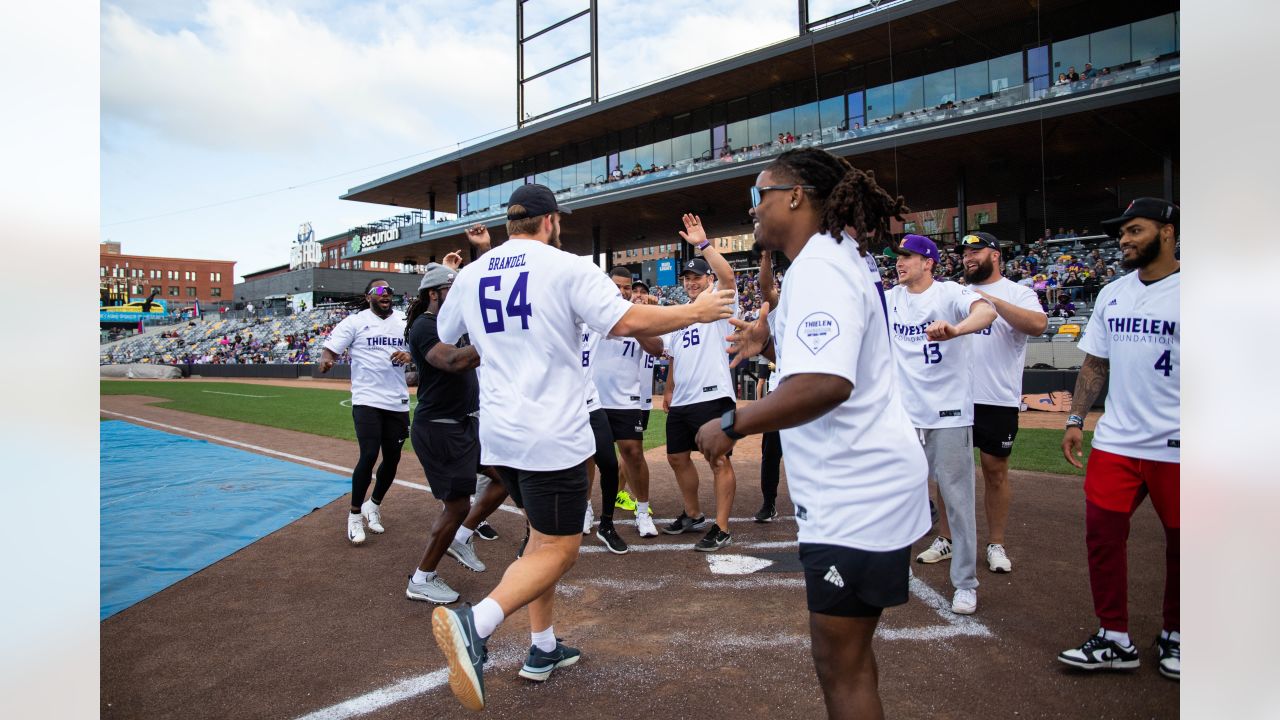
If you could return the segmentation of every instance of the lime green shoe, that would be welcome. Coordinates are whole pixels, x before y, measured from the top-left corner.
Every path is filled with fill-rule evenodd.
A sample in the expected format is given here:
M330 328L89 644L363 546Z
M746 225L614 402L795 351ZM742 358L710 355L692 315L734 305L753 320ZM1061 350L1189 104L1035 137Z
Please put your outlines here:
M615 507L626 511L633 512L636 510L637 506L634 500L627 491L623 490L617 493L615 501Z

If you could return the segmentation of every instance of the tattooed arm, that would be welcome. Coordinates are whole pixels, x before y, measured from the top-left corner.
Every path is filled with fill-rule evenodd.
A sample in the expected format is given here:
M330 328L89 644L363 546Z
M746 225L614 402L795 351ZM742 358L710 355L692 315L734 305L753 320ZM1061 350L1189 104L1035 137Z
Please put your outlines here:
M1079 373L1073 396L1071 415L1085 418L1107 382L1109 371L1109 359L1087 355ZM1063 455L1071 464L1078 468L1084 466L1076 459L1082 457L1083 428L1070 426L1066 429L1062 442Z

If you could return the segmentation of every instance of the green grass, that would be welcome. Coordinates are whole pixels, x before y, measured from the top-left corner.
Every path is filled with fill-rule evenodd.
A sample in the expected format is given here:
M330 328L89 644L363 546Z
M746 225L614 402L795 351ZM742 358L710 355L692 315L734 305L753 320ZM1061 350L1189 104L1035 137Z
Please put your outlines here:
M226 382L192 383L148 381L108 380L100 383L101 395L142 395L165 398L158 406L207 416L349 440L355 440L350 407L341 403L350 399L349 391L312 388L299 388ZM1063 460L1060 447L1062 430L1023 428L1017 436L1010 464L1013 469L1081 476L1085 473ZM644 448L648 450L665 445L666 412L654 408L644 438ZM1090 447L1092 432L1085 432L1086 458ZM411 392L411 407L417 403Z
M1010 461L1010 469L1084 476L1084 470L1075 468L1064 459L1061 448L1063 430L1024 428L1018 431ZM1084 434L1084 451L1086 460L1090 451L1093 432L1087 430ZM975 448L975 461L979 453Z
M123 380L119 381L101 381L101 395L142 395L167 398L156 406L192 413L348 440L355 440L354 427L352 422L349 391L248 384L228 382L192 383ZM411 403L417 400L411 394Z

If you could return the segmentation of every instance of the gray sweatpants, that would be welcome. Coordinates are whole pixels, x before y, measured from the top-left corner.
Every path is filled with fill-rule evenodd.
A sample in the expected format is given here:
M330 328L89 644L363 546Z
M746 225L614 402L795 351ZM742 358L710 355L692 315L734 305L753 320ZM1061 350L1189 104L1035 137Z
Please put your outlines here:
M925 452L930 475L936 482L945 507L947 519L951 531L952 553L950 576L953 587L957 589L973 589L979 587L976 573L977 561L975 475L971 426L950 428L930 429L917 429Z

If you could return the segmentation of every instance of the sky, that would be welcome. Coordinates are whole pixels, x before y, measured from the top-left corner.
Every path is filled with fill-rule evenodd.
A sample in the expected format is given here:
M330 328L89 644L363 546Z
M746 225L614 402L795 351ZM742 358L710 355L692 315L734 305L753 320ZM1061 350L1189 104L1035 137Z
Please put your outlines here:
M339 2L335 0L125 0L101 5L101 241L118 241L128 254L235 260L236 276L285 263L300 224L310 221L319 239L404 210L337 199L349 189L515 127L515 12L513 0L383 2ZM601 95L612 94L797 35L795 0L643 0L599 0ZM531 42L526 52L527 75L587 51L587 26L583 18ZM534 114L587 95L586 62L568 73L556 73L527 87L526 101ZM587 7L586 0L534 0L526 5L526 35ZM818 17L865 3L812 0L811 16Z

